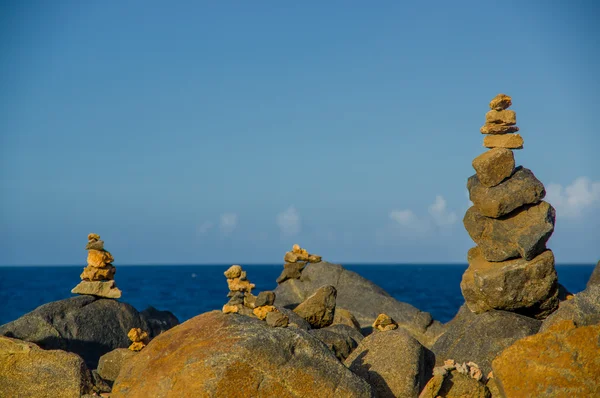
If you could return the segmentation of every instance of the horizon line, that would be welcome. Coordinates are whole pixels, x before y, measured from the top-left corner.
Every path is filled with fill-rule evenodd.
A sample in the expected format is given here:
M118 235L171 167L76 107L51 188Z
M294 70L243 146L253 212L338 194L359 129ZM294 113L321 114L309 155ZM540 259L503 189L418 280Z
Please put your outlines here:
M279 266L283 267L283 263L253 262L249 263L239 262L229 262L225 263L174 263L170 264L160 263L121 264L116 265L112 265L116 267L142 267L146 266L150 267L165 266L219 266L227 267L232 265L253 266ZM330 262L328 263L345 266L441 266L468 266L468 262L448 262L444 263L438 262L353 262ZM85 267L88 265L74 264L21 264L17 265L13 264L0 264L0 266L5 268L10 267ZM575 262L566 262L564 263L555 263L555 266L594 266L597 265L593 263Z

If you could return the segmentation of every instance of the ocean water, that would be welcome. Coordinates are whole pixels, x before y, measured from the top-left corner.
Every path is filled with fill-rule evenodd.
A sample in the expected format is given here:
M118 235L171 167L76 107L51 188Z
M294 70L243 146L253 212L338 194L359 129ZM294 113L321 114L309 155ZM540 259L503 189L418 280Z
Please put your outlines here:
M194 316L213 309L220 309L227 301L227 285L223 273L230 265L166 265L162 266L117 266L116 283L123 292L121 300L132 305L140 311L149 306L173 312L182 322ZM395 298L431 313L433 318L446 323L453 317L463 302L459 284L467 265L364 265L343 265L348 269L356 272L380 286ZM73 296L69 291L80 281L79 276L83 268L78 266L46 266L42 267L0 267L0 325L12 321L43 304ZM583 290L593 270L594 265L563 265L556 267L559 277L559 282L573 293ZM277 285L275 281L283 269L283 265L245 265L249 280L257 285L254 292L275 289Z

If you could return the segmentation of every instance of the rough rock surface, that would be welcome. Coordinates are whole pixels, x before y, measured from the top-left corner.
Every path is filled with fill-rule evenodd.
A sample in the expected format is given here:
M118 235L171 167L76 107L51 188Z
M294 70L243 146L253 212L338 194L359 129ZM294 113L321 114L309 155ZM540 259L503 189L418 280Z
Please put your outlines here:
M267 324L272 327L287 327L289 323L289 318L285 315L278 311L274 311L267 313L267 314L265 319Z
M498 218L508 214L514 210L525 205L539 203L544 197L546 192L544 186L534 175L530 170L522 167L518 167L511 176L510 178L492 187L487 187L481 182L478 174L473 175L468 179L467 186L471 200L479 213L487 217Z
M78 354L84 359L89 369L95 369L99 358L106 353L117 348L126 348L130 345L127 334L131 328L138 327L146 328L144 322L137 310L128 304L109 299L101 299L91 296L78 296L46 304L23 316L14 321L0 327L0 335L16 338L38 344L43 349L60 349Z
M291 310L282 306L275 305L278 311L288 317L288 326L301 329L307 331L312 329L311 325L304 319Z
M506 178L512 175L515 166L515 162L513 153L511 150L503 148L496 148L485 152L474 159L472 165L476 172L476 177L483 187L493 187L501 183Z
M383 333L374 333L364 338L344 363L349 369L369 382L376 392L376 396L380 398L393 397L415 397L427 381L430 375L427 370L426 349L415 339L404 330L398 329Z
M59 350L42 350L35 344L15 339L0 336L0 397L68 397L78 398L82 395L91 392L92 386L90 374L83 361L80 357L74 354Z
M499 111L509 108L512 104L512 98L509 96L501 93L497 95L490 101L489 105L490 109L494 110Z
M491 124L514 125L516 124L516 112L512 110L498 110L492 109L486 113L486 123Z
M179 320L174 314L169 311L161 311L151 306L150 306L139 314L145 322L147 326L147 330L149 333L151 339L157 336L161 333L179 324Z
M110 298L116 299L121 297L122 293L120 289L116 287L114 280L106 281L85 281L83 280L76 286L71 290L71 294L72 293L83 295L91 295L99 297Z
M516 126L510 126L498 124L486 124L480 128L480 132L483 134L501 134L514 133L519 131L519 128Z
M254 304L257 307L267 305L273 305L275 300L275 293L271 291L264 291L259 293Z
M302 270L305 268L306 264L305 262L298 262L294 263L284 263L284 269L276 281L279 284L289 279L296 279L300 278Z
M99 375L105 380L112 382L116 379L124 363L139 354L138 353L125 348L118 348L101 356L99 360L97 370Z
M312 330L309 333L325 344L336 356L342 363L358 345L363 338L363 336L353 327L346 325L339 324L337 325L332 325L325 328Z
M488 262L483 256L479 247L475 247L469 250L468 257L469 266L463 275L460 286L468 308L474 312L479 313L494 309L512 311L540 319L544 318L557 309L559 304L557 275L554 266L554 257L551 250L547 250L528 262L521 258L499 262Z
M354 328L361 333L361 328L359 323L351 312L345 309L340 308L336 307L333 321L332 326L337 324L346 325Z
M397 301L381 288L370 281L351 271L346 270L340 265L324 262L307 265L300 278L286 281L278 286L276 290L276 305L292 308L303 301L318 288L324 285L332 285L337 289L336 307L350 309L366 334L372 330L372 323L380 313L385 313L392 317L401 327L407 330L425 346L430 347L433 343L443 332L444 328L438 321L434 321L429 313L421 311L409 304Z
M593 271L591 276L587 283L588 288L593 285L600 285L600 262L599 260L596 266Z
M439 397L450 398L490 398L492 397L486 386L481 382L465 374L461 373L456 370L452 370L445 375L435 375L427 384L419 396L419 398L435 398Z
M313 294L307 298L294 309L294 312L304 319L314 328L322 328L331 325L333 321L336 304L336 298L337 292L335 287L328 285L318 288Z
M569 321L563 321L547 331L519 340L504 351L493 362L494 377L503 396L515 397L600 397L600 325L575 328L574 324Z
M484 137L483 146L487 148L496 148L519 149L523 149L523 138L518 134L503 134L501 135L488 135Z
M527 260L531 260L546 249L546 243L554 230L555 216L555 208L543 201L537 204L524 206L505 216L496 219L483 216L474 206L468 209L463 220L464 225L470 236L481 249L483 255L487 260L496 262L518 257L522 257Z
M100 268L87 265L84 270L80 276L81 280L92 281L98 281L113 280L116 272L116 268L112 265L108 265Z
M135 398L179 396L228 397L372 397L372 391L367 383L343 366L325 346L306 332L295 328L271 328L266 323L254 318L238 315L227 315L216 310L195 317L155 338L144 350L125 364L113 387L112 398L124 397Z
M114 258L111 253L105 250L89 250L87 260L88 265L101 268L106 266L114 261Z
M560 302L558 310L557 310L545 319L540 330L546 331L558 322L568 320L573 321L578 326L583 326L596 325L600 324L600 285L594 285L575 295L572 299Z
M460 363L472 361L478 364L485 375L491 371L491 361L506 348L519 339L536 333L540 329L541 321L506 311L490 311L479 315L471 312L464 304L455 317L447 324L448 328L445 334L440 337L432 348L436 359L436 365L444 365L445 360L451 358Z

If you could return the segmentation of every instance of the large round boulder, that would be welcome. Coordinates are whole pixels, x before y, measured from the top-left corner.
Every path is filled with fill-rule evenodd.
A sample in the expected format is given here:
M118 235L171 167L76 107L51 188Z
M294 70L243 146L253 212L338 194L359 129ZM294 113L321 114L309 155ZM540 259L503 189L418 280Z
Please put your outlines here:
M350 311L359 323L365 335L371 332L373 323L379 314L384 313L390 316L402 327L426 347L430 347L443 332L444 328L438 321L434 321L429 313L421 311L409 304L398 301L389 295L385 290L354 272L347 270L340 265L326 262L308 264L303 270L299 279L289 279L278 285L275 291L276 295L275 304L289 308L293 308L305 300L321 287L327 285L333 286L337 290L336 306Z
M271 328L264 322L257 319L237 314L224 314L219 311L212 311L195 317L161 334L153 340L137 355L126 362L115 382L111 397L115 398L199 396L206 397L300 397L308 396L331 397L372 397L370 385L342 365L332 352L308 333L298 328Z
M130 305L111 299L102 299L91 296L84 295L45 304L14 321L0 327L0 335L19 339L35 343L44 349L59 349L75 353L83 358L89 369L96 369L99 358L104 354L117 348L127 348L130 343L127 334L131 328L141 328L146 330L147 326L137 310Z

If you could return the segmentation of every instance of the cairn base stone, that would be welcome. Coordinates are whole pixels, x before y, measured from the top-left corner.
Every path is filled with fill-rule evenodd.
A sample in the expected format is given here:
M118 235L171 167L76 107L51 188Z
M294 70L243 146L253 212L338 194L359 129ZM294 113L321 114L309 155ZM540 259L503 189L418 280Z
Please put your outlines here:
M79 283L76 287L71 290L72 293L83 295L91 295L99 297L110 298L116 299L121 297L122 291L115 286L115 282L112 280L110 281L83 281Z
M530 261L522 259L510 260L498 263L486 261L479 248L475 247L469 250L468 258L469 266L462 278L461 289L467 305L470 310L476 313L480 313L494 309L516 312L539 319L543 319L558 308L558 283L557 276L554 266L554 257L552 251L547 250Z

